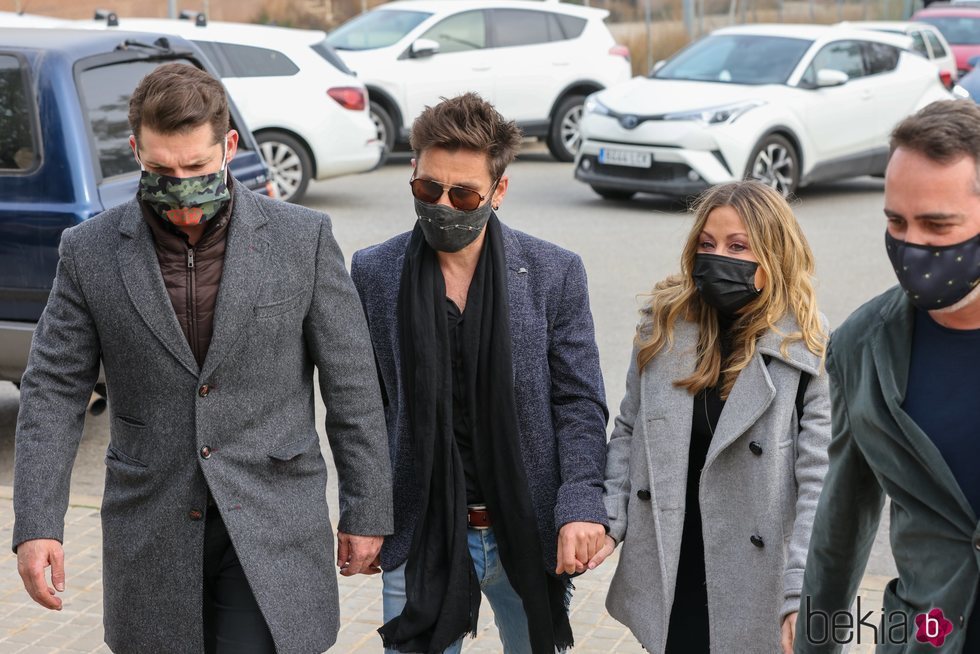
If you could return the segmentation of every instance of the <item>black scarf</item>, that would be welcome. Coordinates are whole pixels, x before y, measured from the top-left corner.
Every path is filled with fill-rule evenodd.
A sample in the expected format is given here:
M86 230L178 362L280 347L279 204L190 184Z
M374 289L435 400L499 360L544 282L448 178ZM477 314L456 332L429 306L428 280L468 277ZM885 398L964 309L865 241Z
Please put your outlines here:
M402 614L378 629L386 647L405 652L439 653L467 634L475 635L481 596L480 587L468 548L466 492L463 465L456 444L452 419L452 373L445 305L445 283L435 254L417 224L408 244L402 272L398 306L405 398L414 446L421 510L405 568L407 602ZM468 294L462 337L469 357L465 363L466 395L472 421L478 476L494 526L500 557L510 582L522 600L528 620L532 651L536 654L549 654L572 647L573 639L567 615L572 583L566 578L555 577L545 570L536 518L530 497L521 451L513 379L507 272L500 222L492 215L487 226L487 235Z

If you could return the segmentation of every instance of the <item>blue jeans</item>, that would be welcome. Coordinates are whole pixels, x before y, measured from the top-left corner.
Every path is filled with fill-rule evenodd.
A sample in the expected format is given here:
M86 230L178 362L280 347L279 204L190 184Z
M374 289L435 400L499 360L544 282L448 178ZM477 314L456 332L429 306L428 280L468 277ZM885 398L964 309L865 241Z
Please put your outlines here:
M494 613L494 619L506 654L531 654L527 620L521 599L509 582L499 557L495 538L492 528L483 530L468 529L468 545L482 592L489 601ZM406 602L405 577L405 564L397 568L383 573L383 618L386 623L401 614ZM463 642L462 638L445 650L443 654L460 654ZM394 650L385 650L386 654L399 654Z

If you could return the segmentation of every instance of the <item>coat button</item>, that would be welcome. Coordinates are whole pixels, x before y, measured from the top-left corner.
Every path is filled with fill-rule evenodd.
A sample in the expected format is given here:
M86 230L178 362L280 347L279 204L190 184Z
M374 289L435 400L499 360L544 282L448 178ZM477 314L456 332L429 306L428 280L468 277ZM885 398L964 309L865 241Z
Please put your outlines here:
M651 498L651 494L647 489L638 490L636 494L639 499L645 501L649 501Z
M758 548L764 548L764 542L761 536L755 534L750 537L751 543Z
M189 518L194 521L198 521L202 519L203 515L202 511L196 509L189 512Z
M978 538L974 543L976 549L979 550L980 550L980 538Z
M763 452L762 446L756 441L752 441L749 445L749 449L754 455L761 456Z
M203 446L200 452L200 456L204 459L209 459L212 453L212 449L208 446Z
M209 384L205 384L200 387L199 391L199 395L202 399L203 398L207 397L210 391L211 390Z

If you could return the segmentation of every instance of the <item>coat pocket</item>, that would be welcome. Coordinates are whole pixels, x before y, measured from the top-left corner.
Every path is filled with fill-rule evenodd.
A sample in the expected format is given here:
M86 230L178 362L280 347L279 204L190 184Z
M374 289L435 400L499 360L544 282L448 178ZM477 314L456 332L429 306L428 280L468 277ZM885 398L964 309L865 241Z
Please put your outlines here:
M126 454L110 444L107 448L105 460L108 466L111 461L117 462L129 467L138 468L147 468L147 465L141 461Z
M124 415L117 415L116 418L117 420L127 426L139 429L145 428L146 424L142 421L136 418Z
M316 434L301 438L290 442L272 451L268 452L268 457L278 461L290 461L296 458L310 449L314 444L319 442L318 436Z
M253 310L256 319L268 318L277 316L288 313L303 305L306 292L302 290L286 299L272 303L255 306Z

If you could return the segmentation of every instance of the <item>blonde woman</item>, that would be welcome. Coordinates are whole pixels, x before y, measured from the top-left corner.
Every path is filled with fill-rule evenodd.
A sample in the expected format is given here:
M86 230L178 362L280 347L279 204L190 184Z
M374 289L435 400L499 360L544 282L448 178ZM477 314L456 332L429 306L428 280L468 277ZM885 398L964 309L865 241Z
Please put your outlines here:
M697 654L707 651L744 654L791 651L811 527L825 471L830 433L830 406L827 376L822 365L827 341L826 322L817 309L812 282L813 256L791 209L777 192L756 182L742 182L711 188L698 202L694 224L681 258L681 273L656 284L638 326L625 395L607 450L605 499L611 527L604 547L588 565L594 569L622 542L624 548L605 604L613 617L627 625L648 652Z

